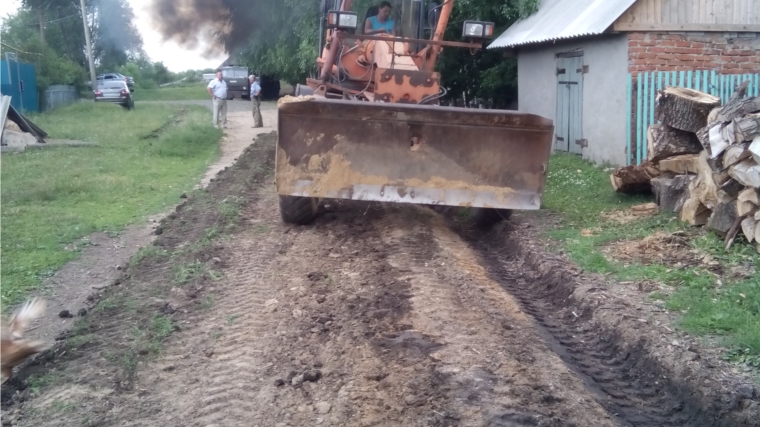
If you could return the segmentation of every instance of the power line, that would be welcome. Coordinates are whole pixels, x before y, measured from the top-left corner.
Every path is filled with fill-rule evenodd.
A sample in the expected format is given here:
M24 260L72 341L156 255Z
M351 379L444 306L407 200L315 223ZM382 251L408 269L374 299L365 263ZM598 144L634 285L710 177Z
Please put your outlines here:
M0 45L4 46L19 53L33 55L43 56L43 54L37 53L27 52L7 44L3 42L0 42Z

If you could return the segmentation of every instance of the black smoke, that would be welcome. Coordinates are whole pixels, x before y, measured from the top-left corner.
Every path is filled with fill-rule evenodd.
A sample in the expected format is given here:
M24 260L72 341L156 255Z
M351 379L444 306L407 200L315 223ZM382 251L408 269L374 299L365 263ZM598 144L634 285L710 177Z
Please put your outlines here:
M267 22L277 22L270 15L279 11L282 2L288 0L153 0L151 14L158 31L162 34L165 40L171 40L185 47L192 49L202 47L206 54L213 55L224 51L231 52L245 45L255 31L266 31Z

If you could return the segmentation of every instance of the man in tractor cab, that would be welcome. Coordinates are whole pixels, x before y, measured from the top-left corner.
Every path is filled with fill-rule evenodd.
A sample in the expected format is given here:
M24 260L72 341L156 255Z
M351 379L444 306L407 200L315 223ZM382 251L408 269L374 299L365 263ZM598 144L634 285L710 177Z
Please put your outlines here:
M395 36L395 21L389 17L392 9L392 6L387 0L380 3L377 15L367 18L364 27L364 33L368 35L381 33L382 34L390 34Z

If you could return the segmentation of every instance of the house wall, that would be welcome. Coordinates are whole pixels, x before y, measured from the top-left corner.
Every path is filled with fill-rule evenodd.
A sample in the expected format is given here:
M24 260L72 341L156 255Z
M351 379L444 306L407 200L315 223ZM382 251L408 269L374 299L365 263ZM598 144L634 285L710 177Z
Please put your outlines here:
M685 32L681 33L667 32L630 32L628 36L628 55L629 72L634 73L648 71L714 70L724 74L739 74L760 71L760 33Z
M615 23L618 29L623 29L626 25L637 26L644 24L658 24L699 25L703 27L708 24L716 27L730 25L747 25L760 24L760 2L755 0L637 0Z
M578 50L583 50L583 64L589 67L588 72L583 75L582 124L583 138L587 139L589 145L581 150L584 158L596 163L610 163L614 165L626 165L626 87L628 68L628 36L620 34L519 49L517 53L518 61L518 111L540 115L556 122L557 76L557 54Z

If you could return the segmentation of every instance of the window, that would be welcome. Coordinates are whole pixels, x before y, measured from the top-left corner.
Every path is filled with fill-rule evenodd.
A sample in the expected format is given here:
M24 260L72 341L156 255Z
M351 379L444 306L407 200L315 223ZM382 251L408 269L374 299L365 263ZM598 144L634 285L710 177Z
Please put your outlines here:
M224 78L243 78L247 77L248 73L247 69L243 68L229 68L227 69L223 69L222 72Z

